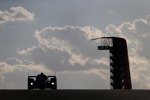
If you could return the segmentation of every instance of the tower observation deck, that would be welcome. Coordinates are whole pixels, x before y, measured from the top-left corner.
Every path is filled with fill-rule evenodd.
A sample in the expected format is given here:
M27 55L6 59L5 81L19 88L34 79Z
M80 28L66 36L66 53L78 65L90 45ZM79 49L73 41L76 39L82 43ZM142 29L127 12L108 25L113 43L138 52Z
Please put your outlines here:
M125 39L118 37L101 37L100 40L100 46L98 46L98 50L109 50L110 58L110 84L113 89L132 89L130 73L129 65L128 54L127 46L126 41Z

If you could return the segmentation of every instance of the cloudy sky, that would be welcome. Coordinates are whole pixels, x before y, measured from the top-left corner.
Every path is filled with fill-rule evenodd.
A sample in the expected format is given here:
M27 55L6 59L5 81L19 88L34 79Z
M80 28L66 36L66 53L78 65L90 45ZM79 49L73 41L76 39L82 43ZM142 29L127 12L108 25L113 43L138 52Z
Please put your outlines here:
M42 71L48 75L53 75L56 73L58 80L58 89L110 89L109 68L109 51L98 51L97 46L99 45L99 41L90 41L90 39L99 37L104 36L118 36L127 39L130 64L131 75L132 83L134 89L150 89L150 52L149 54L150 46L149 44L150 40L150 0L0 0L0 89L27 89L27 75L36 75Z

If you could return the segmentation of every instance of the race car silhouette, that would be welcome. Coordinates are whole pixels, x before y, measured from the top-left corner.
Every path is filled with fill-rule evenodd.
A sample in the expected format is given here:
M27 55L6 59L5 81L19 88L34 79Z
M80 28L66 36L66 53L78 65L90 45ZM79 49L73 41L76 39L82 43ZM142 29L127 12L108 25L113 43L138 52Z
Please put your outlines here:
M40 74L36 76L28 76L28 90L34 89L38 89L42 90L47 89L52 89L56 90L57 88L57 81L56 76L47 76L43 73Z

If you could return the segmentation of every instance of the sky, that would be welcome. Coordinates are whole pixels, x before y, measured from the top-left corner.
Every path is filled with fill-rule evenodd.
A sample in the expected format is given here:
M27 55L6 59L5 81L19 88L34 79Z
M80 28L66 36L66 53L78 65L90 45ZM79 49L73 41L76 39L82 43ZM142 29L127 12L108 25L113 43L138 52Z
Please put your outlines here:
M58 89L110 89L110 76L109 55L109 51L98 51L96 46L100 45L100 40L91 41L91 39L104 36L116 36L124 38L127 40L128 50L130 65L130 69L132 84L133 89L150 89L150 54L149 52L150 48L149 44L150 32L150 0L0 0L0 89L27 89L27 79L28 75L36 75L42 72L46 73L48 75L54 75L56 74L58 82Z

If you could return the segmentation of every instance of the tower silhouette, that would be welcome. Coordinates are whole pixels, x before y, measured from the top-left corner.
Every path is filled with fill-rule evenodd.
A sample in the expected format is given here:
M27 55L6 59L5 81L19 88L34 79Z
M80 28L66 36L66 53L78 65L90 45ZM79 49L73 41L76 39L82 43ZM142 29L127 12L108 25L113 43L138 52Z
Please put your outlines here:
M128 53L126 41L125 39L118 37L103 37L101 38L100 39L100 43L101 43L99 47L98 45L98 50L109 50L110 58L110 80L111 78L110 84L113 89L132 89L130 74L129 63L128 57Z

